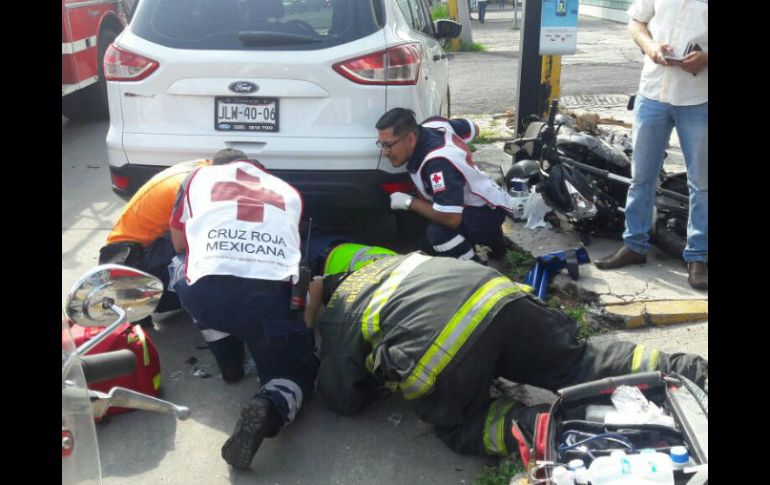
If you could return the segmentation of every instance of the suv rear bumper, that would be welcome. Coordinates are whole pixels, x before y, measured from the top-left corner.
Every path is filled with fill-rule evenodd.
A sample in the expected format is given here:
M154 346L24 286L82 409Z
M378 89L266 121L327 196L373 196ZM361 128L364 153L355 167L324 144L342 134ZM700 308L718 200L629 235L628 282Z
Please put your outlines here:
M389 194L396 191L409 192L415 190L411 180L406 172L393 174L378 170L349 170L327 171L289 170L270 170L270 173L286 181L298 189L303 198L305 212L315 212L318 208L329 209L355 209L366 211L389 212ZM123 198L128 198L154 175L167 167L147 165L126 164L120 167L110 166L113 191ZM124 178L125 184L116 185L116 178Z

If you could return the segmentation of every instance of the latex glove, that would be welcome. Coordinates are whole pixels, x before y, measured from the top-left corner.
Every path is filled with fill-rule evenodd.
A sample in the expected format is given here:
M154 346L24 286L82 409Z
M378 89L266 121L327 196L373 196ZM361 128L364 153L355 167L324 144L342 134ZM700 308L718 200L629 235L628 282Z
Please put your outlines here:
M413 197L407 194L399 192L394 193L390 194L391 204L391 209L396 210L408 210L413 200Z

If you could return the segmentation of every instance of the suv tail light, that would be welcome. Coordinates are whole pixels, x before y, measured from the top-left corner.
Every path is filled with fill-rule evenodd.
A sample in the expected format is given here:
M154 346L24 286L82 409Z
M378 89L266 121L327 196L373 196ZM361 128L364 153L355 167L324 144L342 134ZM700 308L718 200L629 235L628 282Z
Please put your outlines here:
M381 189L387 194L389 195L393 193L398 192L408 193L416 191L416 187L411 180L399 182L384 183L380 185Z
M144 79L154 72L159 66L158 62L152 59L122 49L111 43L106 52L104 59L104 71L106 80L113 81L138 81Z
M393 47L380 51L337 63L332 66L335 71L355 83L375 85L413 85L417 83L423 55L421 46L417 42Z

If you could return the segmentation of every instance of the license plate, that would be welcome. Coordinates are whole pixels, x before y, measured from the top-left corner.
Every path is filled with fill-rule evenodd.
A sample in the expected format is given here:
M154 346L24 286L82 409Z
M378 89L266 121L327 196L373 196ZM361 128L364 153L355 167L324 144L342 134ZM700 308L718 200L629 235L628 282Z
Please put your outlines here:
M233 97L215 97L215 129L221 131L245 131L278 132L278 123L279 103L277 98Z

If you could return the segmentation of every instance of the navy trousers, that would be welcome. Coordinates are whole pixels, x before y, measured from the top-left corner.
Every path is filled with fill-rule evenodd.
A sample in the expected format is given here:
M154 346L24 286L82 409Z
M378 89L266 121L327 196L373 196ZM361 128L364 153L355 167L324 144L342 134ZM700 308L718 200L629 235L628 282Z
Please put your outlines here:
M285 424L291 422L302 405L303 400L311 394L318 367L318 360L315 355L312 335L305 326L301 313L289 310L291 286L288 282L260 280L224 275L212 275L201 278L191 286L183 279L176 284L175 288L183 307L195 320L202 330L211 329L228 333L229 337L208 343L224 373L226 366L242 365L244 342L255 361L262 388L257 395L268 399L275 404L281 415Z
M170 238L169 232L156 239L147 248L136 242L121 242L107 245L100 249L98 264L120 264L135 268L150 274L160 279L163 284L164 292L155 310L157 312L164 312L180 309L180 303L175 293L167 291L169 282L168 266L176 253Z
M505 217L505 212L501 209L493 209L487 206L477 207L464 207L462 223L456 230L446 226L430 222L426 230L427 238L437 255L442 256L453 257L464 260L472 259L475 255L474 245L479 244L490 246L494 251L502 242L503 235L501 227Z

